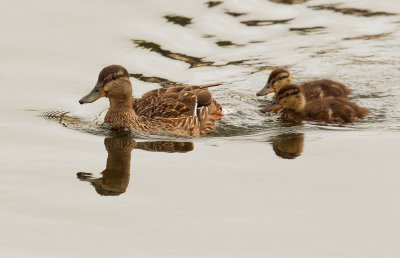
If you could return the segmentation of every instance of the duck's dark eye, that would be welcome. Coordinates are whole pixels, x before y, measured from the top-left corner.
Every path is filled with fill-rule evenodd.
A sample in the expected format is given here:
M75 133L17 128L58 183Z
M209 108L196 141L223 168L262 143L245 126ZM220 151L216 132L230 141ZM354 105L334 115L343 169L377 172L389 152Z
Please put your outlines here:
M96 88L95 92L99 92L98 88L97 90Z

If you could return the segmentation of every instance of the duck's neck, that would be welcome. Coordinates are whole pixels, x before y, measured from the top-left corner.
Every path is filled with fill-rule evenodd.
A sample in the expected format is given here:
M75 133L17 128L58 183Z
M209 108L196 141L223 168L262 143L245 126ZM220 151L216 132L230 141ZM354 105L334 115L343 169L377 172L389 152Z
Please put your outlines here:
M111 97L109 99L110 108L109 106L109 111L111 110L114 112L127 112L131 110L133 110L133 103L132 94L128 94L130 95L119 96Z
M135 128L138 123L138 118L136 114L133 109L132 93L121 96L115 96L109 97L109 101L110 105L109 109L105 117L104 122L106 123L114 129Z

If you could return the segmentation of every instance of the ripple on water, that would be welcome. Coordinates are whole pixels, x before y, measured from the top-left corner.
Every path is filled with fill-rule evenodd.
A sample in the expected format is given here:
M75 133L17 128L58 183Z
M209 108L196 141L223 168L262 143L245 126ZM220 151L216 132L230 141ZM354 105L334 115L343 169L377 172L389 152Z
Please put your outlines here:
M379 16L391 16L395 15L394 13L384 12L377 12L366 9L354 8L341 8L334 4L330 4L326 5L319 5L309 6L314 10L329 10L347 15L362 16L366 17Z

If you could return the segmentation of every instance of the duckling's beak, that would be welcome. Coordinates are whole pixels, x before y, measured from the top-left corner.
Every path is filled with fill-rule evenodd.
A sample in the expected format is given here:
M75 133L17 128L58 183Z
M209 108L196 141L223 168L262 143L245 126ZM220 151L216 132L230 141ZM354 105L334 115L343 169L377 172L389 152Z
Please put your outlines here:
M103 84L98 82L95 86L93 90L88 94L80 99L79 102L80 104L91 103L102 97L106 96L106 94L103 88Z
M257 96L261 96L266 95L270 93L274 92L276 91L272 88L272 84L268 83L267 83L263 89L256 94Z
M284 107L279 103L279 100L275 99L277 100L272 101L268 106L261 110L262 114L263 113L269 112L279 109Z

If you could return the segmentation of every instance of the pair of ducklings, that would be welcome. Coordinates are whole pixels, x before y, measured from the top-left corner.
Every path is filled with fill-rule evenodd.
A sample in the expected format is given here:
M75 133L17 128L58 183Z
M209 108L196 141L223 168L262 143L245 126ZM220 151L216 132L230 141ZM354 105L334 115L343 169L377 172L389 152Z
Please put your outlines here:
M275 92L274 100L266 107L260 111L264 113L279 109L283 109L281 116L284 120L298 121L307 120L311 121L328 122L347 123L352 122L369 114L369 110L359 106L355 103L348 100L348 96L352 91L341 83L326 79L307 82L300 85L292 83L291 75L287 70L279 68L273 71L270 75L267 83L263 89L255 95L260 96Z
M111 65L102 69L99 75L97 83L91 92L79 100L79 104L90 103L102 97L108 97L110 106L103 121L113 129L133 129L141 132L153 134L171 134L183 136L201 136L214 130L216 121L222 118L222 107L213 97L207 88L220 85L215 84L184 86L179 86L166 89L158 89L147 92L140 98L133 98L131 84L128 71L120 65ZM272 72L265 88L257 94L263 95L273 91L277 92L274 102L261 112L270 111L284 107L283 117L292 120L308 120L332 122L352 122L357 118L365 116L369 111L343 98L351 92L343 84L325 80L312 82L299 86L291 84L290 74L285 70L279 69ZM341 91L343 95L333 95ZM324 98L330 96L342 98Z

